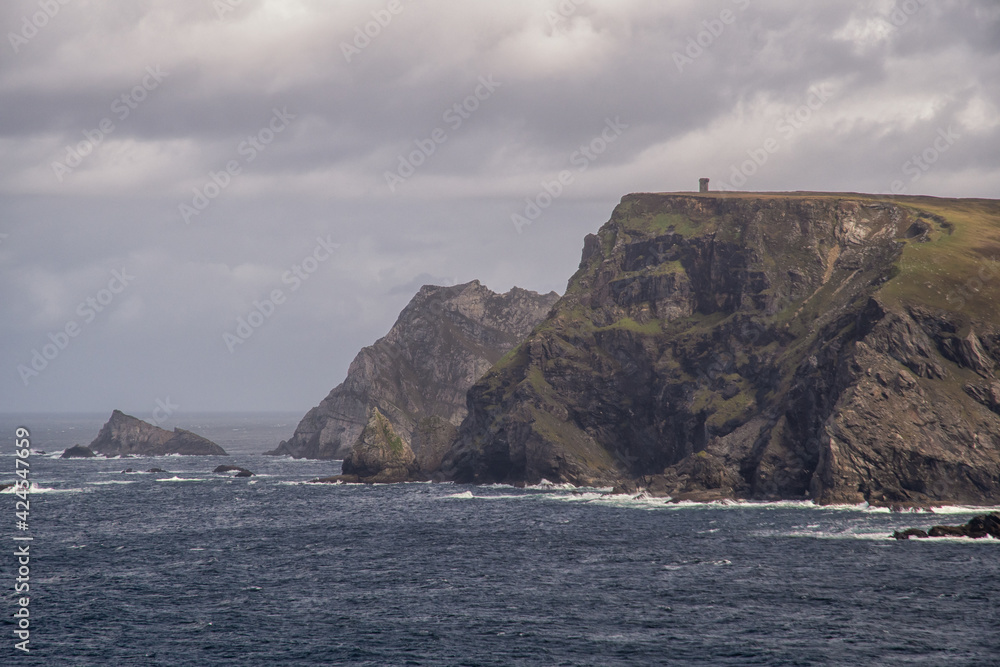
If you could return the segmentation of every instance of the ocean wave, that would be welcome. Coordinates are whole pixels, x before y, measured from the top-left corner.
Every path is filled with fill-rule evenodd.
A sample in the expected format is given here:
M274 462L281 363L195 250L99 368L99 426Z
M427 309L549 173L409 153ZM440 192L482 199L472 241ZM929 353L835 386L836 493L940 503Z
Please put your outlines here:
M31 482L28 492L29 494L60 493L77 493L89 491L87 489L81 488L66 488L42 487L35 482ZM0 492L0 494L13 494L15 490L15 487L9 487Z
M173 482L202 481L208 481L204 478L182 478L176 475L170 478L158 479L154 481L161 482Z

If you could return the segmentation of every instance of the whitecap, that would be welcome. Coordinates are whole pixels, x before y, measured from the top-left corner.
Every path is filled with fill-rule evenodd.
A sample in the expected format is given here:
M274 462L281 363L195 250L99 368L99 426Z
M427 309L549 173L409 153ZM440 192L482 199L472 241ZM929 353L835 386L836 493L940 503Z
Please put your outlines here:
M83 492L87 489L79 488L64 488L42 487L35 482L31 482L28 491L29 494L51 493L66 493ZM15 487L10 487L0 492L3 494L13 494L15 490Z

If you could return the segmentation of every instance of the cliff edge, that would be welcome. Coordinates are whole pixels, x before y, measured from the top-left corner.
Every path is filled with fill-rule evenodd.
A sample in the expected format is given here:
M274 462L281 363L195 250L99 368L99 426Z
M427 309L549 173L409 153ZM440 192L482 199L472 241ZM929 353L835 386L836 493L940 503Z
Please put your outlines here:
M440 477L461 482L537 482L542 479L649 491L678 498L813 499L822 503L924 504L935 502L997 504L1000 497L1000 201L814 193L628 194L598 233L586 236L580 267L551 313L524 341L469 390L467 415L440 467Z

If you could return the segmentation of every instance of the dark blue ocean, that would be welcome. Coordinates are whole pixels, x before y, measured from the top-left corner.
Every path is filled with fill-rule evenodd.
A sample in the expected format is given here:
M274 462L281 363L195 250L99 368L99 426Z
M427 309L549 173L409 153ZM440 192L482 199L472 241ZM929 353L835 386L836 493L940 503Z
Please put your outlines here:
M700 505L610 496L599 490L411 484L390 486L310 485L305 480L339 473L340 462L297 461L259 455L292 433L299 415L195 415L178 424L219 442L232 456L65 460L51 457L74 443L89 444L108 415L50 415L0 418L4 445L0 482L14 481L13 432L16 425L31 427L36 454L31 457L30 531L15 531L15 496L0 493L4 606L0 665L702 665L709 666L779 665L1000 665L1000 540L894 541L887 536L897 528L966 521L971 509L952 509L943 514L897 514L861 507L820 508L797 503ZM14 649L14 535L31 535L30 649L27 656ZM211 473L219 463L242 465L258 474L247 480ZM143 470L157 466L168 474L121 474L125 467Z

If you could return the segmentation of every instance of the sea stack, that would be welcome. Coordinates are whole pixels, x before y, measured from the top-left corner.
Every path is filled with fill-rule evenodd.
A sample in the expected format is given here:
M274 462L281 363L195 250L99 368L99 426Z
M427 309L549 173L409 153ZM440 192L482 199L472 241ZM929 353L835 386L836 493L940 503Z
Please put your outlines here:
M417 471L416 458L411 448L395 431L391 423L377 408L373 408L370 418L348 456L343 461L343 474L357 476L360 481L367 483L394 483L408 481Z
M179 428L171 432L124 413L118 410L114 410L110 419L103 427L96 438L90 445L90 450L108 457L129 455L148 456L161 456L173 454L186 455L209 455L226 456L227 454L222 447L196 434Z

